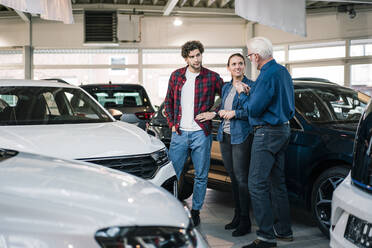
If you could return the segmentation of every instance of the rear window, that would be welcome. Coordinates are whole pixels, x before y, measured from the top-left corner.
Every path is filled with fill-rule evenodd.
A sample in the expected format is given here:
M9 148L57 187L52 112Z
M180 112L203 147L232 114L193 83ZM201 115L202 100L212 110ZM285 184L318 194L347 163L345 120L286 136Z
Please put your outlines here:
M94 97L100 104L106 108L119 107L139 107L151 105L148 98L144 90L140 88L136 89L124 89L120 87L110 86L105 87L87 88L83 88Z

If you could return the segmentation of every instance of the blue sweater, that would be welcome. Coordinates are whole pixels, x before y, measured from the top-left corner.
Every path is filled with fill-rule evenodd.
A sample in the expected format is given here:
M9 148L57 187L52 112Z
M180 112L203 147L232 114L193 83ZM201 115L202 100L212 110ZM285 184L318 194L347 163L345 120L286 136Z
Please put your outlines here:
M241 95L236 94L233 100L232 110L235 110L235 117L230 120L231 144L240 144L244 142L248 136L252 132L252 128L248 120L248 114L247 110L245 110L243 106L243 102L241 102L242 98L241 97L245 94L239 94ZM222 98L220 110L224 109L224 105L227 97L230 91L233 86L231 81L223 85L222 92ZM222 120L219 127L217 137L218 142L223 140L223 130L224 120ZM254 81L249 80L244 75L242 82L246 84L251 87Z
M295 112L294 97L294 92L292 79L289 73L285 67L279 64L278 65L274 59L265 64L262 68L259 76L251 88L249 96L243 94L242 99L244 108L249 114L249 121L252 126L269 124L272 125L280 125L289 120L293 117Z

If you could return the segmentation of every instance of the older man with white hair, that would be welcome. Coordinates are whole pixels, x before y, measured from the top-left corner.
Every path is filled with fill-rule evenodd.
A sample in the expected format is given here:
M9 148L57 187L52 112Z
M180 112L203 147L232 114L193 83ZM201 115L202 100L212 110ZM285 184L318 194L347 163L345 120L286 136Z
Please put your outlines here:
M248 57L255 67L260 70L260 74L251 89L245 89L247 95L243 94L244 102L244 108L248 111L249 117L249 121L253 127L254 132L254 136L251 153L251 158L248 183L249 190L251 197L253 212L258 227L256 240L243 248L263 248L276 247L276 239L287 241L293 241L290 219L288 196L285 181L285 175L284 171L285 163L284 157L289 141L290 133L289 120L293 117L295 112L294 103L294 94L292 78L286 68L281 65L276 63L272 56L272 45L270 41L263 37L256 37L248 41ZM241 87L238 91L240 93L245 90Z

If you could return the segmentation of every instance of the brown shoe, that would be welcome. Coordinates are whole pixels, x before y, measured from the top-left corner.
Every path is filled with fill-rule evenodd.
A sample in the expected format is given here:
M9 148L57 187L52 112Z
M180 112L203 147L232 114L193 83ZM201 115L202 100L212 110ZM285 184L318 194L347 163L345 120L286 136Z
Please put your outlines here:
M257 239L250 244L246 246L241 247L243 248L268 248L277 247L277 246L276 242L269 242L258 239Z

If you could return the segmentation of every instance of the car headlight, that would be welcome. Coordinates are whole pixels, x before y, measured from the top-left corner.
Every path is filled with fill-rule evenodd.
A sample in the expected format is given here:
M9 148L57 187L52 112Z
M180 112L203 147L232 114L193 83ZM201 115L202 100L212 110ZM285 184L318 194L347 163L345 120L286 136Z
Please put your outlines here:
M103 229L97 231L95 235L96 240L102 248L122 248L120 247L129 248L166 248L170 247L175 248L195 248L197 245L197 240L196 235L191 227L187 228L167 227L139 227L111 227Z
M164 148L151 154L152 157L155 161L158 166L162 166L167 163L169 162L169 160L168 153L166 148Z

